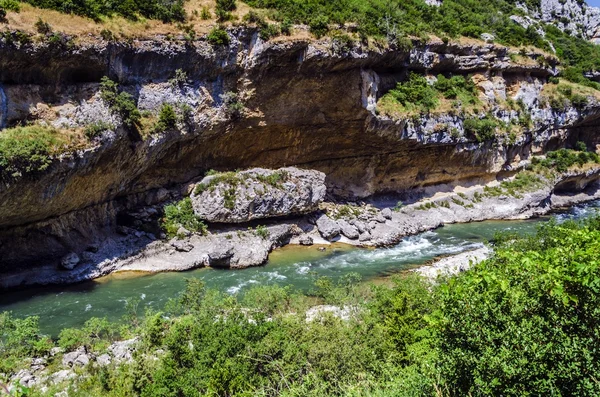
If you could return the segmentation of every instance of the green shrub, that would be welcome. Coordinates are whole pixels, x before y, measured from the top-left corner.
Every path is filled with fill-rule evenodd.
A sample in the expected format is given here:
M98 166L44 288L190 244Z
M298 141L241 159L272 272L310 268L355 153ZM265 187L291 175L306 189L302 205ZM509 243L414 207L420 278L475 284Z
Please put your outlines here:
M20 10L20 2L17 0L0 0L0 9L7 11L19 12Z
M207 37L207 41L211 44L217 46L228 45L230 41L229 34L228 36L227 31L219 27L214 27L210 32Z
M100 86L101 98L105 101L112 111L120 116L125 126L130 129L138 129L140 126L141 114L133 98L129 93L123 92L119 92L119 88L118 84L107 77L103 77Z
M263 225L258 225L255 230L255 234L263 239L267 240L270 234L269 230Z
M64 151L68 145L68 140L56 130L51 128L39 126L29 126L27 127L19 127L3 130L0 134L0 166L1 174L6 177L18 177L24 174L39 172L46 170L50 166L52 156Z
M67 351L72 351L82 346L89 350L93 350L100 351L108 347L109 342L115 340L118 336L117 326L113 323L109 322L106 318L91 318L84 323L83 327L79 328L66 328L61 331L58 338L58 345Z
M515 240L514 235L500 240L493 257L441 287L439 297L440 313L439 326L441 371L446 380L450 395L502 395L506 396L539 395L599 395L600 385L593 375L600 371L600 353L597 347L596 331L600 321L599 264L596 259L600 253L600 240L599 221L595 219L580 225L569 223L560 225L550 224L543 227L537 236Z
M486 116L487 117L481 118L469 118L464 121L464 125L465 133L470 136L475 138L479 143L496 139L496 131L498 127L498 123L496 120Z
M239 98L238 94L234 92L227 92L221 95L221 99L225 108L225 111L228 117L234 120L241 118L243 114L245 107L243 103Z
M39 327L39 317L30 317L23 319L13 318L10 312L2 312L0 315L0 373L9 374L18 368L24 366L26 360L31 357L39 357L47 354L52 346L51 340L46 336L41 334Z
M310 32L318 38L320 38L328 33L329 29L329 18L324 15L318 15L309 20L311 21L309 23Z
M45 35L51 34L52 30L51 26L40 18L39 17L36 23L35 22L35 27L38 33Z
M161 107L158 120L154 128L154 133L160 133L176 127L177 121L177 116L174 107L168 103L164 103Z
M188 77L187 73L183 70L178 68L175 72L174 76L169 80L169 84L174 88L183 88L188 82Z
M99 121L86 126L84 132L89 141L101 136L105 132L113 130L115 127L111 124L103 121Z
M207 20L211 19L212 16L208 8L209 7L203 6L200 13L200 18L203 20Z
M164 216L162 220L162 225L168 237L183 237L177 235L178 229L182 227L193 233L206 234L207 228L204 223L194 212L191 199L188 197L178 202L164 206Z
M434 88L429 83L426 78L421 75L411 72L407 80L398 84L395 89L389 91L388 96L389 96L406 108L416 107L424 111L429 111L438 105L437 94Z
M446 99L467 98L466 103L475 103L477 93L477 89L475 84L470 76L463 76L457 75L447 78L443 75L438 75L437 80L434 84L434 88L443 95Z
M262 40L267 41L272 38L277 36L280 35L281 31L279 25L275 24L266 24L265 26L260 29L259 35Z
M531 161L534 165L538 165L542 167L555 169L560 172L564 172L574 165L577 164L581 166L587 163L598 163L600 159L596 153L584 151L580 152L564 148L556 151L548 152L545 159L542 160L535 158Z
M233 19L233 15L232 15L231 11L234 11L237 7L235 0L216 0L216 8L215 13L219 22L224 22Z

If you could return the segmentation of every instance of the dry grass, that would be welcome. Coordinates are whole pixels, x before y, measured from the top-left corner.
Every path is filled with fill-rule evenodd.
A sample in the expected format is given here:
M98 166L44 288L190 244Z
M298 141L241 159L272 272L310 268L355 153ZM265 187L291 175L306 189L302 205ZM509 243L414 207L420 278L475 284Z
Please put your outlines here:
M588 97L592 97L599 101L600 101L600 91L594 89L586 86L575 83L569 81L564 79L560 79L558 84L546 84L543 88L541 94L542 98L549 99L553 97L561 97L564 95L559 92L559 87L570 87L573 93L582 95Z
M82 38L88 34L99 35L102 30L106 29L121 38L139 38L157 35L175 35L184 33L179 24L173 23L165 24L160 21L141 18L137 21L133 21L117 16L103 19L97 22L89 18L61 13L57 11L37 8L25 3L21 3L21 12L8 12L7 23L0 23L0 29L20 30L30 33L37 33L34 25L40 19L50 24L53 30ZM192 26L197 35L204 35L217 25L215 14L215 0L188 0L185 6L188 18L184 25ZM235 20L227 24L235 23L242 20L243 16L248 13L250 7L238 1L238 9L234 12ZM199 14L203 7L207 7L211 14L211 19L203 20L193 12L195 11Z

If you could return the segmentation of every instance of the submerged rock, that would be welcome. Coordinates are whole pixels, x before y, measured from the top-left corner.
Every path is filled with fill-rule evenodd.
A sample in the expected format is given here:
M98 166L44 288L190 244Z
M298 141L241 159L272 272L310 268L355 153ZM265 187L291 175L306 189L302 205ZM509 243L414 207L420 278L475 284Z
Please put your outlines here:
M256 168L250 170L234 173L227 173L207 176L198 184L191 197L195 213L201 218L210 222L233 223L243 223L251 220L303 214L309 213L318 209L318 205L323 201L326 193L325 176L322 172L311 170L303 170L295 168L285 168L274 170Z

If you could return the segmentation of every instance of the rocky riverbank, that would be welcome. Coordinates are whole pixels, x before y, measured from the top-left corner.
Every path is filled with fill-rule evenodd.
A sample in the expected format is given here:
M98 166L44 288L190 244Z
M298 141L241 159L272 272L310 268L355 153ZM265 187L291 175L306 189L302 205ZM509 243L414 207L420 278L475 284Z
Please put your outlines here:
M139 237L133 232L86 252L86 257L70 270L49 266L30 271L18 272L1 278L2 288L41 284L56 284L71 283L100 277L116 271L133 271L148 272L183 271L207 266L236 269L265 264L272 249L288 244L315 245L324 250L332 241L362 247L382 247L397 244L402 238L449 224L504 219L525 219L542 215L556 209L595 199L600 198L600 165L587 165L567 172L537 177L515 187L515 180L519 180L519 175L501 182L456 189L405 205L392 208L384 205L382 200L365 203L346 202L340 203L322 201L323 196L316 200L319 208L306 215L278 218L262 219L260 223L213 224L206 235L186 231L168 240L161 239L144 232ZM249 193L240 199L244 202L259 202ZM263 186L261 193L270 200L269 187ZM214 195L219 196L221 191L217 188ZM277 190L283 187L271 187Z

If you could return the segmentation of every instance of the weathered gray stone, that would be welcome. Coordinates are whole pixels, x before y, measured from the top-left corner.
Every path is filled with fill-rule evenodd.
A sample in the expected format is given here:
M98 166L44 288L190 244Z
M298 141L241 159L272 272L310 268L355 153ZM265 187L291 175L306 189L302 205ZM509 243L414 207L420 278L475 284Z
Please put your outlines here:
M299 244L305 246L310 246L314 244L314 241L312 237L306 234L299 237Z
M330 240L340 235L341 229L338 223L327 216L327 215L323 214L316 220L316 225L320 233L325 239Z
M201 218L210 222L233 223L240 223L252 220L309 213L318 209L318 205L323 201L326 192L325 179L325 174L312 170L302 170L295 168L284 168L277 170L270 170L257 168L237 173L226 178L218 175L209 176L203 179L191 197L195 213Z
M172 241L171 244L177 251L182 252L190 252L194 247L189 241L185 241L177 240L176 241Z
M381 211L381 215L386 219L391 220L393 215L392 211L390 208L386 208Z
M79 264L80 260L79 256L76 253L72 252L63 257L60 262L60 266L64 269L68 270L72 270Z
M99 356L96 359L97 364L101 366L105 366L110 365L111 361L111 356L108 354L103 354Z
M82 367L90 363L90 358L84 347L80 347L75 351L64 354L62 361L63 366L68 367L72 367L77 366Z
M359 233L357 228L346 221L342 219L337 221L337 223L341 229L341 233L346 237L350 239L355 239L359 238Z
M137 345L138 338L134 338L128 340L116 342L111 345L108 349L109 353L113 356L115 362L129 362L133 360L132 354L135 349L136 343Z

